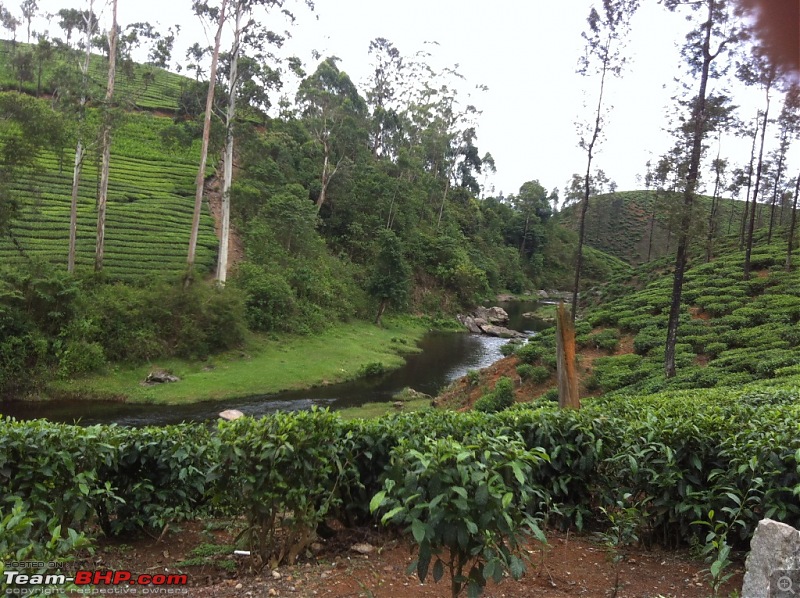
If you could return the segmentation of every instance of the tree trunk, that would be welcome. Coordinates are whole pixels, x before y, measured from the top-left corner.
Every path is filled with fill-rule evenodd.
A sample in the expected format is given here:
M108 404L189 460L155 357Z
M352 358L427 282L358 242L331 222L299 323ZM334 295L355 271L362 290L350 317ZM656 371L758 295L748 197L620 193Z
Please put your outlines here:
M758 136L758 121L759 115L758 112L754 129L753 140L751 148L751 153L748 171L748 175L747 190L745 208L742 218L740 230L740 238L739 247L740 251L744 249L745 235L747 219L749 211L750 198L751 194L753 169L753 164L755 157L755 149Z
M557 310L557 332L556 339L557 345L556 349L557 357L557 376L559 396L559 408L564 409L580 409L580 401L575 361L575 332L571 319L567 314L563 303L559 303Z
M105 112L102 136L102 166L97 209L98 214L97 221L95 264L94 268L97 273L103 270L105 226L107 197L109 178L112 120L111 115L111 108L114 90L116 69L117 35L117 0L112 0L112 26L109 35L109 61L107 89L105 99Z
M88 16L84 20L86 32L86 50L84 60L81 66L82 80L81 98L79 106L78 123L78 138L75 152L70 211L70 232L68 258L68 272L73 273L75 268L77 232L77 209L79 189L83 162L85 154L85 149L83 143L83 132L82 128L85 118L85 108L87 100L88 72L91 56L91 45L93 5L93 0L89 0Z
M769 226L768 233L768 244L771 244L775 213L775 204L777 199L778 189L783 168L783 164L785 157L785 151L784 151L786 135L786 130L782 131L780 145L781 151L777 168L773 190L773 195L771 205Z
M651 261L652 244L653 240L654 226L656 214L658 198L658 192L656 191L654 196L653 203L653 208L651 214L649 230L647 262Z
M233 129L234 125L236 105L236 96L238 84L238 59L240 51L240 45L242 10L241 4L236 4L234 41L231 53L231 61L229 81L229 99L226 118L226 144L224 158L220 234L220 242L217 269L217 282L222 285L226 283L228 264L228 251L230 228L230 195L233 173L234 133Z
M379 307L375 320L375 325L381 326L381 319L388 305L388 298L382 298Z
M715 183L708 223L707 233L706 262L710 262L713 256L713 238L716 231L716 220L718 208L718 197L721 173L719 163L716 163L716 174ZM719 161L721 146L717 158Z
M792 255L797 213L798 195L800 192L800 175L798 175L796 183L791 214L790 226L788 238L786 263L785 264L785 268L788 273L791 270L792 264Z
M77 234L77 212L78 196L81 173L84 156L84 150L81 139L79 137L76 148L75 154L71 197L70 214L69 244L68 261L68 272L73 274L75 267L76 246Z
M321 188L319 196L316 203L317 212L319 212L326 199L327 189L330 179L328 172L329 160L329 147L327 141L323 141L323 148L324 156L323 167L321 177Z
M588 210L590 197L590 173L593 156L593 151L601 129L602 103L603 99L605 79L608 67L608 48L611 41L610 36L606 46L605 58L603 62L598 101L592 138L587 146L587 167L584 182L584 196L580 216L578 245L575 260L575 269L571 310L571 320L575 322L578 306L578 299L583 253L583 247L585 239L585 217Z
M770 104L770 87L768 84L766 92L767 99L765 112L762 127L761 140L756 175L755 187L754 187L751 211L747 235L745 260L743 276L744 280L749 280L750 274L750 263L752 250L753 236L755 225L756 207L763 165L763 151Z
M205 181L205 177L214 95L221 38L225 20L225 14L228 0L221 0L217 29L211 67L209 75L209 87L206 104L203 133L201 146L200 163L196 180L196 190L192 224L187 261L187 276L184 283L188 285L191 279L191 271L195 262L197 241L199 233L199 227Z
M676 372L675 359L675 348L679 322L682 288L687 258L688 238L692 215L692 209L702 153L702 143L704 135L704 123L706 116L706 92L711 62L715 58L710 53L710 44L713 21L714 0L708 0L708 20L702 25L705 30L703 46L703 62L699 89L692 119L694 127L692 149L684 193L683 210L676 254L675 269L665 351L665 374L667 378L674 377Z

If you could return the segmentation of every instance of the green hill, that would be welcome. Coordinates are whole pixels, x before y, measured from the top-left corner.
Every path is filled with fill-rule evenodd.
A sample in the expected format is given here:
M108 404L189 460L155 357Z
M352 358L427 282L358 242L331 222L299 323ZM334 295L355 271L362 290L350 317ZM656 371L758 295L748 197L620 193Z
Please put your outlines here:
M133 78L120 75L118 97L132 100L139 109L120 113L113 134L107 214L104 270L109 278L125 280L158 275L178 274L184 272L194 203L195 181L199 159L199 141L187 148L164 145L161 132L173 125L172 119L161 114L162 110L174 110L181 82L188 79L157 69L135 65ZM0 259L7 263L21 262L25 257L41 257L53 263L67 265L70 204L74 147L64 147L59 151L46 151L39 157L37 167L12 186L12 192L19 203L19 210L11 225L11 237L0 238ZM99 153L97 143L91 146L84 163L79 194L77 256L77 268L90 268L94 260ZM211 270L216 258L217 242L212 218L207 209L202 213L196 263L201 269ZM9 90L18 87L9 66L10 42L0 42L0 89ZM101 57L92 57L92 78L97 80L104 66ZM43 80L47 82L58 61L54 59L45 69ZM149 71L153 77L148 85L141 85L142 75ZM37 84L27 82L22 91L35 92ZM88 119L99 119L98 111L90 107ZM27 51L24 44L17 44L17 52Z
M682 201L682 195L678 193L639 190L613 193L597 196L591 200L586 222L586 243L632 264L646 263L649 253L652 260L674 253L676 242L674 231L678 228L674 216L670 216L671 208L679 206ZM722 199L716 218L716 229L719 236L738 232L745 202ZM698 196L697 215L693 220L699 228L694 236L695 242L705 243L705 232L711 207L711 196ZM558 217L563 226L578 231L579 204L573 204L562 211ZM656 209L651 245L650 226L654 205Z

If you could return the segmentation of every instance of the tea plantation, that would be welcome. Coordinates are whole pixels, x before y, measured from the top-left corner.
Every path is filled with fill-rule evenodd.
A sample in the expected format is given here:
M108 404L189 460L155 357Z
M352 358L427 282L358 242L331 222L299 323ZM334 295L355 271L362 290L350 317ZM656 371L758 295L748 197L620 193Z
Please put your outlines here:
M168 147L162 143L161 132L172 124L172 119L145 112L128 112L121 116L113 138L106 231L105 272L110 279L128 280L154 276L177 275L184 271L194 202L194 187L199 159L199 143L190 148ZM10 229L16 244L7 236L0 239L0 259L7 263L22 262L21 250L30 257L40 256L55 264L66 265L67 259L74 148L64 148L62 155L49 151L40 156L37 167L25 180L17 181L12 189L21 208ZM95 203L98 180L98 160L91 152L85 160L79 194L76 264L78 268L91 268L94 258L96 219ZM198 266L209 271L215 262L217 245L212 218L206 208L202 215L197 257Z

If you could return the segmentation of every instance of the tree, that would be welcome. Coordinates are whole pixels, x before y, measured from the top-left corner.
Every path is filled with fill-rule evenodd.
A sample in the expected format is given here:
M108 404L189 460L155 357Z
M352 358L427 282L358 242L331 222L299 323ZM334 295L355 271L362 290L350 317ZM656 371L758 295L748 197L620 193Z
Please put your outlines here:
M773 158L777 163L777 169L774 176L773 193L771 202L770 219L768 233L768 243L771 244L773 228L775 217L775 207L778 196L779 187L783 173L785 160L793 137L796 137L800 129L800 87L793 85L788 90L784 98L784 103L778 119L779 131L779 143L773 154Z
M12 34L12 48L16 50L16 29L21 24L19 20L14 17L12 13L1 4L0 5L0 25Z
M522 217L523 225L522 231L520 236L519 251L520 256L527 259L534 248L531 243L535 226L545 222L551 216L550 201L552 196L548 196L547 192L538 180L525 182L521 187L518 194L512 198L512 205Z
M70 273L74 272L75 264L77 233L77 209L79 188L83 164L85 157L84 133L83 128L85 122L86 106L88 99L89 70L91 55L91 40L97 23L93 11L93 0L89 0L88 11L79 14L83 20L82 24L76 24L75 28L82 29L85 35L85 44L83 60L80 66L81 78L78 104L77 109L77 139L74 160L70 212L70 231L68 257L68 269Z
M388 305L392 304L398 306L403 305L407 299L410 279L410 268L405 258L402 245L399 239L393 231L386 229L381 229L378 234L378 251L373 271L368 284L368 292L379 301L379 305L375 321L377 325L381 325L381 319Z
M586 152L587 162L584 180L584 191L579 220L578 246L576 252L571 317L574 322L576 316L585 236L585 220L589 205L591 189L590 175L596 147L599 142L604 123L604 96L607 74L619 75L626 59L621 52L631 19L639 4L638 0L604 0L600 13L595 7L591 8L587 21L588 29L581 34L586 43L585 49L586 53L577 72L583 75L596 74L600 76L597 106L591 123L587 125L581 135L579 146Z
M25 174L25 178L30 178L29 172L35 165L37 155L43 148L59 146L62 141L62 121L47 103L16 92L1 92L0 97L0 123L4 131L0 144L0 234L10 234L10 225L18 206L12 187Z
M777 68L769 62L766 56L762 51L755 49L751 61L740 63L737 74L742 81L749 85L760 84L765 94L765 104L761 129L761 140L758 156L754 189L747 228L744 269L743 280L748 280L750 276L750 266L756 215L756 209L761 181L764 168L764 148L771 101L771 93L778 76Z
M95 260L94 268L97 273L103 270L107 197L109 180L112 120L111 111L115 86L118 30L117 23L117 8L118 0L112 0L112 22L111 27L107 34L108 38L109 50L108 78L104 106L104 119L101 137L102 159L97 207L97 226Z
M220 0L219 8L209 6L205 1L195 0L193 6L196 15L202 18L206 16L217 21L217 27L209 76L209 83L204 118L203 132L201 146L200 162L196 179L196 186L195 199L187 262L187 272L186 285L190 282L191 271L194 265L204 190L213 105L221 38L226 16L226 11L228 0Z
M266 74L265 81L272 85L280 82L276 71L257 68L254 60L245 57L244 52L248 46L257 53L257 61L263 62L266 58L264 51L267 43L280 47L285 38L265 29L256 27L260 20L253 17L253 10L259 7L267 9L274 6L283 7L285 0L233 0L232 6L234 25L233 44L228 59L228 102L225 118L226 141L223 160L222 200L219 249L216 278L220 284L226 283L228 263L228 249L230 229L230 192L233 179L234 139L234 125L236 117L237 101L244 75ZM246 99L268 105L268 100L263 86L249 86ZM240 61L244 58L244 66L251 67L240 72ZM293 20L293 16L284 9L285 13Z
M27 43L30 43L31 35L31 26L33 18L35 17L38 10L38 0L22 0L20 7L24 18L27 22Z
M691 5L691 11L706 10L698 28L689 33L683 51L683 56L692 73L699 77L697 93L690 104L691 114L686 124L690 144L687 176L685 182L682 211L675 265L665 352L665 374L668 379L676 374L675 355L684 274L687 261L688 239L696 190L699 176L699 168L703 152L703 142L709 130L708 82L712 75L712 64L738 37L738 31L732 24L727 0L704 0ZM664 0L666 7L673 12L683 4L680 0ZM712 40L716 47L712 48Z
M325 205L330 184L346 157L353 155L363 135L362 125L366 116L366 104L348 75L338 69L338 57L328 57L320 63L314 73L302 81L297 94L297 101L302 107L305 118L312 135L322 152L323 161L320 178L320 190L316 200L317 211Z

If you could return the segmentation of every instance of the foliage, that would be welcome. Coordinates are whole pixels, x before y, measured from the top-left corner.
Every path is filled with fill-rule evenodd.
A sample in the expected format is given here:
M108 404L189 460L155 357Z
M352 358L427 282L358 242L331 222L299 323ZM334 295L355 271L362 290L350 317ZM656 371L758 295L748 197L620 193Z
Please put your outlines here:
M403 439L392 451L383 489L371 499L370 511L383 511L382 522L402 526L412 534L419 553L408 569L415 570L421 582L426 580L432 563L432 578L438 582L447 568L451 581L451 595L456 598L466 586L469 596L477 596L488 580L500 581L507 571L517 580L524 572L524 564L519 555L520 532L532 534L543 543L547 542L532 513L538 513L547 495L529 483L531 472L548 457L542 450L527 451L519 439L502 436L496 437L479 434L459 442L451 438L430 439L414 442ZM470 572L464 570L472 562Z
M248 524L246 540L260 566L276 566L283 563L293 564L298 556L315 540L317 527L332 510L342 504L338 486L348 484L355 475L352 457L334 440L341 437L342 423L333 413L314 410L308 412L280 413L258 420L244 418L219 425L220 461L211 474L215 484L213 492L217 503L245 514Z
M501 411L511 406L514 402L514 396L513 383L511 379L507 377L501 377L495 384L494 390L478 399L473 408L478 411L490 413Z

